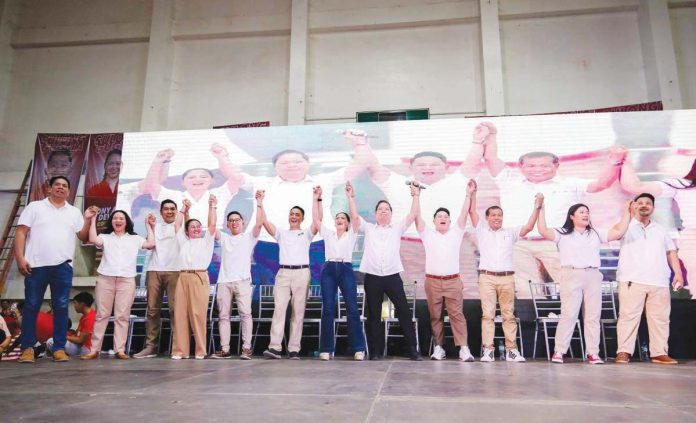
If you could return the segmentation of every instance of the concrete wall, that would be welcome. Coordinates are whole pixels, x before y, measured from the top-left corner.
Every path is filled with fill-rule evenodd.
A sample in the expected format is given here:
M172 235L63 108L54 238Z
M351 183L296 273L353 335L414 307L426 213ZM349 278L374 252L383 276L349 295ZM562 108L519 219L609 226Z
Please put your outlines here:
M221 124L268 120L274 125L351 121L358 111L429 107L434 118L566 111L663 100L668 108L694 108L696 99L696 1L670 0L107 0L0 0L0 207L0 222L5 222L12 195L31 157L37 132L98 132L205 128Z

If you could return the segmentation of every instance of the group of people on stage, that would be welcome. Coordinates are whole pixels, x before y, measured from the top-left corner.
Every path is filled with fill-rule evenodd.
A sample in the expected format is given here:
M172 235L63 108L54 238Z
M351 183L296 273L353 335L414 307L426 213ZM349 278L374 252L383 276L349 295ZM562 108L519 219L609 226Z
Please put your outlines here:
M226 217L229 234L217 229L217 196L209 195L206 225L188 216L192 202L183 198L181 209L171 198L160 202L160 221L151 213L146 218L146 238L135 234L130 216L120 209L111 213L106 233L98 235L95 226L96 207L88 207L83 214L67 202L71 182L59 175L50 180L48 198L28 204L19 219L14 242L18 266L25 279L25 299L20 362L34 362L35 321L47 287L51 289L55 323L51 346L53 361L68 361L68 351L80 351L82 360L98 359L109 318L114 314L114 350L118 359L129 359L125 348L131 307L135 294L136 258L140 249L152 250L147 273L147 337L144 349L133 356L140 359L158 355L161 308L165 291L170 305L173 340L171 359L190 358L190 333L195 341L194 359L206 359L206 323L210 286L207 270L212 258L215 240L220 242L222 262L217 291L221 348L210 358L230 358L230 312L232 299L238 301L243 345L240 359L252 359L252 295L251 264L254 248L263 229L278 242L280 267L275 277L274 306L269 345L262 355L269 359L281 359L287 306L292 308L287 349L289 359L299 359L305 307L310 280L309 247L318 232L324 239L326 260L321 273L323 308L320 342L320 360L330 360L334 352L334 316L338 289L346 302L349 344L355 360L379 360L383 353L382 304L385 293L393 304L412 360L422 360L400 272L404 270L399 253L402 236L414 222L425 249L425 288L434 342L433 360L445 359L442 307L446 307L461 361L475 361L468 345L466 321L462 312L463 288L459 273L459 252L468 218L473 226L480 250L479 281L482 309L482 362L494 361L493 335L496 303L500 304L505 338L506 361L525 362L516 345L517 326L514 314L515 282L512 254L515 244L536 227L542 237L556 244L560 257L560 281L561 313L552 361L562 364L582 303L588 363L603 363L599 355L599 324L601 305L600 249L603 242L621 240L617 278L619 285L618 353L615 362L626 363L633 353L641 313L645 305L650 337L650 354L654 363L676 364L668 354L670 299L670 266L674 274L672 286L680 290L684 283L675 247L665 228L651 220L655 197L645 192L625 206L621 220L611 228L593 228L588 206L578 203L569 207L562 227L547 227L544 194L536 193L528 220L522 226L503 226L503 209L497 205L487 208L483 220L476 211L476 181L467 182L464 201L454 226L448 208L438 208L432 217L423 215L420 208L421 185L416 181L408 183L411 199L409 214L393 222L391 203L383 199L376 204L373 224L358 215L355 190L349 181L344 184L349 210L335 215L333 225L325 224L322 186L312 188L311 225L304 230L305 209L297 205L289 210L287 226L268 220L264 206L267 193L257 189L255 223L248 229L240 212L231 211ZM69 294L76 235L82 242L90 242L103 250L95 291L96 317L88 344L84 334L76 339L90 348L66 348ZM362 328L352 256L359 231L364 233L364 252L359 270L365 274L366 335Z

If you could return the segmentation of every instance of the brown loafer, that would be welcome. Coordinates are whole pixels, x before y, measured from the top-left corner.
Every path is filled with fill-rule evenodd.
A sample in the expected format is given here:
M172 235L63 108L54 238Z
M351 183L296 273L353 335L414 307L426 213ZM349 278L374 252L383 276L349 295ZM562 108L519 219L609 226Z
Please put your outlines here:
M123 352L119 352L114 356L118 359L123 360L128 360L130 357L126 354Z
M65 362L69 361L69 357L65 352L64 350L58 350L53 352L53 361L56 362Z
M672 358L667 355L659 355L661 356L652 357L651 360L652 363L661 364L673 365L678 364L678 361Z
M615 363L622 364L628 364L630 361L630 356L628 353L624 352L619 352L614 360Z
M99 357L99 353L97 352L91 352L86 354L85 354L80 357L80 360L91 360L98 359Z

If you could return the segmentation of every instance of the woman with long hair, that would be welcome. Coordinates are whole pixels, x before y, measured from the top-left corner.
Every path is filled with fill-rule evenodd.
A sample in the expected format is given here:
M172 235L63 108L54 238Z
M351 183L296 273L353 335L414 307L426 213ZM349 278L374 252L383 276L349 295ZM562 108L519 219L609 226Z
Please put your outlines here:
M350 182L346 182L345 189L349 205L349 213L341 212L337 213L334 219L334 228L322 224L321 187L314 188L314 216L319 217L313 223L316 231L320 232L324 239L326 260L321 273L321 291L323 304L321 320L320 353L320 360L330 360L334 352L335 345L334 341L335 332L334 317L338 288L346 305L348 332L348 341L355 360L362 361L365 357L365 339L360 320L360 313L357 302L357 289L352 264L352 256L360 226L360 221L354 196L353 188Z
M584 332L587 359L590 364L602 364L603 360L599 356L600 326L603 274L599 271L600 263L600 251L602 244L622 238L628 228L633 204L629 202L625 208L620 222L610 229L595 229L591 223L589 207L584 204L575 204L569 208L563 226L559 228L547 228L543 205L538 220L538 231L544 238L555 242L558 247L561 265L560 291L561 307L561 316L556 330L554 354L551 361L563 364L563 356L568 350L581 305L583 305Z
M89 235L89 241L103 250L102 260L97 270L97 282L95 290L95 299L97 314L91 341L91 351L81 357L84 361L98 358L107 324L113 311L115 319L113 348L118 359L129 359L125 349L128 331L130 312L135 296L135 283L137 255L140 249L151 249L155 248L154 235L155 215L149 214L146 219L147 240L135 233L133 222L128 214L122 210L116 210L110 215L105 234L98 235L96 229L96 214L91 220Z
M102 179L99 183L90 187L85 194L86 197L114 197L118 191L118 185L121 167L121 163L122 151L119 149L112 149L106 154L104 165L104 171Z
M175 222L175 231L179 246L180 272L175 291L176 301L174 311L177 321L174 332L171 358L176 361L190 356L190 335L192 331L195 343L195 359L206 359L206 323L210 286L209 277L207 269L212 259L216 232L217 208L217 198L211 194L209 199L208 226L205 232L200 221L196 219L186 219L191 206L190 200L184 200L183 205Z

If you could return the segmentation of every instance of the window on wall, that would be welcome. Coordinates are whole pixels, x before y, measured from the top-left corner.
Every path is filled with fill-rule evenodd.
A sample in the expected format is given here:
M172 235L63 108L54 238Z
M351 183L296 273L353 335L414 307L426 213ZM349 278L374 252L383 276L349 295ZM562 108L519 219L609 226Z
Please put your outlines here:
M411 109L405 110L383 111L359 112L356 113L356 120L358 123L371 122L396 121L403 120L425 120L429 119L429 108L424 108L422 109Z

